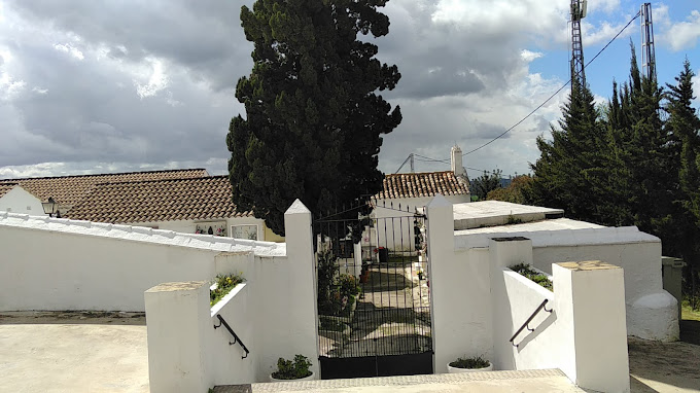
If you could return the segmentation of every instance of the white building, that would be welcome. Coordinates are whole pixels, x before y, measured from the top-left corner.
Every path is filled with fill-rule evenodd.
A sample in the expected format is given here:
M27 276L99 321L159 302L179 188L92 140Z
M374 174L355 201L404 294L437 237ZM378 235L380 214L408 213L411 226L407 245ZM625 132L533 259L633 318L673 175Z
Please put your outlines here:
M25 214L36 216L40 216L44 215L41 202L36 196L28 192L17 183L5 182L7 183L0 183L0 211Z
M375 226L365 233L363 240L363 245L369 245L378 246L400 251L410 251L415 250L415 243L413 239L413 219L408 216L418 210L422 210L434 196L440 194L453 204L470 202L471 198L467 173L462 164L462 151L457 145L451 148L451 171L390 174L385 175L382 191L372 198L374 209L373 216L376 220Z

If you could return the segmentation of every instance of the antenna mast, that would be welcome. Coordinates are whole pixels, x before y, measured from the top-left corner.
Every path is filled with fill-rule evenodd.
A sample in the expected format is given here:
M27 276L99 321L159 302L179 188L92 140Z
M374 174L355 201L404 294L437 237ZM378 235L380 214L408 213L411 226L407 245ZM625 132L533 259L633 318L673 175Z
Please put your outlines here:
M585 18L587 11L587 0L571 0L571 10L572 42L571 77L571 81L578 80L581 87L586 85L584 69L584 63L582 39L581 28L581 19Z
M640 10L641 18L642 50L642 71L644 76L650 79L656 80L655 46L654 41L654 33L653 28L651 3L643 3Z

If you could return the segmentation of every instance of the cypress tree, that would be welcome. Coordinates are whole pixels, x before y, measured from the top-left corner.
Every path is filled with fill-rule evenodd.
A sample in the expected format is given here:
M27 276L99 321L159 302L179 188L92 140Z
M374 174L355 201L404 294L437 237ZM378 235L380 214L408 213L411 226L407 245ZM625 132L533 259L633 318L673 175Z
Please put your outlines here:
M257 0L252 9L242 6L241 19L247 39L254 43L252 73L237 82L236 98L245 105L246 117L238 116L232 119L226 143L232 154L229 164L229 175L233 188L233 199L238 211L252 211L256 217L265 219L267 225L277 234L284 235L283 214L297 197L314 213L333 211L343 205L357 204L382 189L383 174L376 168L383 135L390 132L401 123L400 107L393 108L376 92L395 87L401 76L396 67L380 63L375 57L378 51L377 46L357 39L359 34L381 37L389 33L389 18L376 9L384 6L388 0Z
M601 167L602 153L606 145L604 129L599 120L599 114L596 109L593 95L586 86L582 86L574 78L569 100L562 109L563 118L559 122L559 128L552 127L552 141L547 141L540 137L536 141L542 155L532 167L535 176L532 186L534 202L545 206L565 209L569 217L597 221L597 208L595 200L591 198L592 190L599 181L600 174L597 169Z
M695 100L692 83L693 73L689 61L685 60L682 72L675 79L676 85L667 84L668 93L666 109L669 115L666 125L668 130L675 138L678 153L677 158L678 180L679 188L675 198L673 219L669 226L671 229L667 237L677 253L670 255L681 255L688 266L688 283L687 290L691 295L692 305L695 309L699 306L698 301L697 276L700 268L700 216L700 135L700 119L691 101Z

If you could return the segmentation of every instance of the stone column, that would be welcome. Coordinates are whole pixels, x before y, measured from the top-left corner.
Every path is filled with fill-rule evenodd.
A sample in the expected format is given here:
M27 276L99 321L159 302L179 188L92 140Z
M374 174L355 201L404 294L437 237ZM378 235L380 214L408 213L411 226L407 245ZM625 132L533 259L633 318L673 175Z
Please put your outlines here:
M207 370L206 337L206 329L212 329L209 302L209 284L202 281L192 282L164 283L145 291L145 307L147 318L148 357L150 393L206 392L213 382Z
M560 335L559 345L561 356L560 368L577 386L599 392L613 393L630 391L623 268L599 261L558 262L552 266L554 279L555 307Z

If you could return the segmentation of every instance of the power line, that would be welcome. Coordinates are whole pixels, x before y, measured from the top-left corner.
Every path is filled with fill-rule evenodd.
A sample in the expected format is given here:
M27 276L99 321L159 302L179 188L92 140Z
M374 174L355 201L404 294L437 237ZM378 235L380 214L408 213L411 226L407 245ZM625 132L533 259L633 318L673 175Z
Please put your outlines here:
M566 83L561 86L558 90L523 118L498 136L486 143L478 147L463 154L463 156L470 154L486 146L499 139L522 123L538 110L540 109L563 90L571 81L570 78ZM608 48L609 45L613 42L640 16L640 12L637 13L615 36L586 64L581 71L582 72L592 63L596 60L601 53Z

